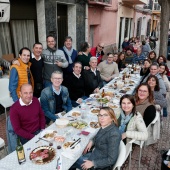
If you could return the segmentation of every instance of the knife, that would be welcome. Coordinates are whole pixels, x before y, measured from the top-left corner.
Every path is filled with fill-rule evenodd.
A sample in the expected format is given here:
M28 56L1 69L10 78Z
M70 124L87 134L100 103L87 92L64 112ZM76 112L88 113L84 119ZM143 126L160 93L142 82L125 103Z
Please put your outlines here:
M69 146L71 147L82 138L79 138Z
M57 160L56 170L59 170L59 164L60 156Z
M82 141L80 140L72 146L71 149L74 149L76 145L80 143Z

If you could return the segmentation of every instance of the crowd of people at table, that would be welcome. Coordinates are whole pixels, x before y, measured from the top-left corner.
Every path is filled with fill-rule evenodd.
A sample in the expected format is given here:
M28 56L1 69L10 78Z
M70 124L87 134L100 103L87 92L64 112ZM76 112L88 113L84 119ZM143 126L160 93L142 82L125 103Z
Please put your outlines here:
M8 119L11 123L10 129L12 128L14 132L20 139L23 145L32 138L52 122L59 118L59 113L64 112L69 112L73 107L77 107L84 100L88 98L91 93L99 93L101 88L115 78L119 76L119 72L123 70L128 64L141 64L140 76L143 76L139 85L136 89L133 95L123 95L120 100L120 114L117 121L114 111L108 107L101 108L97 118L101 127L94 139L89 142L85 149L82 157L80 157L70 169L80 168L87 169L91 168L98 169L111 169L117 160L120 140L123 140L125 144L131 139L141 140L145 141L148 137L147 127L154 119L156 115L156 110L163 109L163 116L167 117L167 101L169 96L170 88L169 78L170 73L166 63L166 58L162 55L157 57L155 52L151 50L148 42L144 41L140 42L137 38L132 38L128 41L126 37L122 45L122 52L118 53L108 53L106 60L103 60L104 52L104 43L100 43L95 47L91 48L89 42L83 42L78 53L72 46L72 38L68 35L64 41L64 46L60 49L56 49L56 40L51 34L47 38L47 49L43 49L41 42L36 42L33 46L32 52L27 47L23 47L19 52L19 57L12 62L9 79L9 90L12 98L15 103L10 107L10 115ZM36 99L40 97L40 102Z

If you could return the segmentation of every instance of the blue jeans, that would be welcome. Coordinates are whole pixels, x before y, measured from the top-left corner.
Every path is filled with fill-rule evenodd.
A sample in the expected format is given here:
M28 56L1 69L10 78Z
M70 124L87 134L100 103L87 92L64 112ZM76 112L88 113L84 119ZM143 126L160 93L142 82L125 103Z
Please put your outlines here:
M20 141L22 144L23 145L29 141L29 139L26 139L20 136L18 136L20 139ZM37 131L32 134L36 135L42 130L37 130Z
M43 82L44 88L48 87L53 84L52 83L52 82L48 80L44 80Z
M163 108L163 117L167 117L167 108Z
M81 156L71 167L69 170L73 170L77 168L81 170L82 170L81 166L84 162L84 160L88 160L89 156L90 158L91 152L90 152L86 154Z

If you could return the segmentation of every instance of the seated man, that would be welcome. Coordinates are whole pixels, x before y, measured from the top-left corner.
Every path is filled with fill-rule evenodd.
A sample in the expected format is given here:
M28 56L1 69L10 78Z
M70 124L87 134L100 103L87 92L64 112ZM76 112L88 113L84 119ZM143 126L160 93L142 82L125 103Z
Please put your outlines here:
M104 83L105 84L112 80L115 77L119 75L118 65L113 61L113 55L112 53L108 53L107 56L107 60L105 60L98 65L98 69L100 72L101 77Z
M40 98L41 106L44 112L46 119L46 124L49 124L51 120L52 121L56 121L55 120L60 117L56 114L64 111L69 112L72 108L71 101L69 97L68 89L66 87L62 86L61 85L61 84L63 80L63 73L59 71L54 71L51 76L51 79L52 85L49 86L42 90Z
M73 107L77 107L79 102L80 104L84 98L85 100L87 97L85 95L85 84L84 79L80 73L81 73L82 68L82 64L79 62L75 62L73 66L73 71L71 75L65 80L66 84L67 89L68 87L69 94L71 101ZM78 103L75 102L77 101Z
M16 102L20 97L20 89L22 85L23 84L27 83L32 85L32 87L34 86L34 82L33 77L30 70L31 63L29 62L31 54L31 52L27 47L23 47L19 52L19 56L18 61L19 61L19 65L12 65L11 67L9 81L9 88L10 94L14 102Z
M15 133L17 134L20 139L21 143L24 144L31 139L43 129L45 128L45 117L38 100L36 97L33 97L33 90L31 85L29 84L24 84L21 86L20 95L20 99L12 105L11 109L10 110L10 117L11 123Z
M129 48L126 50L125 57L125 63L128 64L132 64L133 56L132 50Z
M145 58L146 60L146 56L142 53L142 49L140 47L139 49L138 47L137 52L138 53L134 54L133 58L134 57L132 61L132 62L137 64L138 63L142 63L143 65Z
M103 82L101 78L100 73L97 69L97 58L95 57L91 57L90 60L89 65L90 63L90 69L88 70L84 70L83 75L85 82L85 95L88 96L93 93L98 93L100 88L104 87L103 86Z

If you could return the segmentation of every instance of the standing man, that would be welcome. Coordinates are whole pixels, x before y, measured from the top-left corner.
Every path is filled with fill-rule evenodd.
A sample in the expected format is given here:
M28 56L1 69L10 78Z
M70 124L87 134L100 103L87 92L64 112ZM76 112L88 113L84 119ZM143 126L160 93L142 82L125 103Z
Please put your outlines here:
M58 113L65 111L67 112L71 110L72 108L71 101L69 97L68 89L64 86L61 85L63 80L63 73L59 71L54 71L51 76L51 79L52 85L49 86L42 90L41 96L40 98L41 106L44 112L46 119L46 124L49 124L51 120L52 121L54 122L58 117L59 119Z
M77 51L74 49L73 50L72 43L72 38L69 36L67 36L66 38L65 36L64 45L61 49L64 53L65 57L66 58L68 63L68 67L62 69L63 71L64 81L72 74L73 70L73 64L76 60L78 55Z
M56 47L56 43L55 39L52 35L48 35L46 40L47 42L47 49L43 50L42 55L44 63L43 77L44 81L44 87L49 87L47 86L51 85L51 74L55 71L62 71L62 68L64 68L68 67L68 61L66 59L64 54L62 50L57 50Z
M9 84L9 88L10 94L14 102L16 102L20 97L20 89L23 84L27 83L32 85L33 88L34 86L34 82L33 77L30 70L31 63L29 62L31 54L31 50L26 47L24 47L19 51L19 55L18 62L19 60L19 65L12 65L10 71Z
M118 65L113 61L113 55L112 53L108 53L107 56L107 60L102 61L104 62L99 63L98 68L99 72L100 70L100 75L103 81L104 85L109 82L115 77L119 75Z
M30 68L34 81L34 97L35 97L39 98L42 90L43 88L43 65L44 67L43 58L40 56L42 55L43 47L41 43L40 42L36 42L33 46L32 54L29 61L31 62L31 64ZM18 60L14 60L12 63L15 65L21 66L20 65L20 64Z
M100 63L102 61L102 57L104 56L103 48L104 50L104 43L100 42L97 46L98 47L95 47L91 48L91 52L90 50L91 55L96 57L98 59L98 63Z
M91 57L90 60L89 65L90 63L90 69L88 70L84 70L83 74L85 82L85 95L88 96L93 93L98 93L101 87L102 89L103 85L103 82L101 78L100 73L97 69L97 58L95 57Z
M24 144L31 139L43 129L45 129L45 119L44 114L42 110L39 102L37 98L33 97L33 90L31 85L29 84L24 84L21 86L20 93L20 99L16 102L14 103L10 109L10 118L12 126L14 130L14 131L20 139L21 143Z

